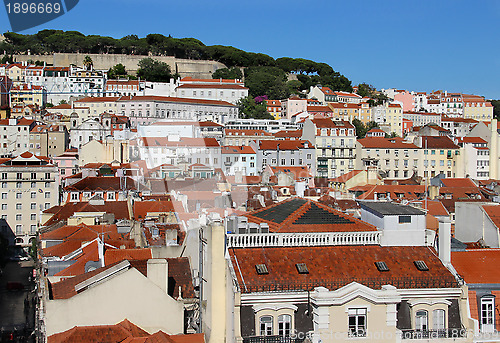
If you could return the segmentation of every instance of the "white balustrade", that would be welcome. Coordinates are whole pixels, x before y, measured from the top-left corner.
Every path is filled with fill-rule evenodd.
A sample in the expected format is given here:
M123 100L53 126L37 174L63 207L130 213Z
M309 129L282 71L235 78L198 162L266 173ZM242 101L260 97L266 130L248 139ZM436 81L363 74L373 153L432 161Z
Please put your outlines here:
M264 233L242 234L227 234L227 245L231 248L271 247L311 246L324 246L347 245L379 245L382 231L371 231L369 232L338 232L316 233L308 233L304 232L298 233Z

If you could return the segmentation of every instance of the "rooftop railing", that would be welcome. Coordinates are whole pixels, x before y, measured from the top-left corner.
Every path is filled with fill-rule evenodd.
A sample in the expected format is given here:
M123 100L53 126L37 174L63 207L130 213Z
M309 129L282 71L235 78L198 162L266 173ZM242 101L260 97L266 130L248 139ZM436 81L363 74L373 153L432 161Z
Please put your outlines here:
M350 245L380 245L381 231L369 231L367 232L338 232L316 233L265 233L243 234L227 234L227 244L229 248L273 247L287 247L294 246L298 247L303 246L327 246Z

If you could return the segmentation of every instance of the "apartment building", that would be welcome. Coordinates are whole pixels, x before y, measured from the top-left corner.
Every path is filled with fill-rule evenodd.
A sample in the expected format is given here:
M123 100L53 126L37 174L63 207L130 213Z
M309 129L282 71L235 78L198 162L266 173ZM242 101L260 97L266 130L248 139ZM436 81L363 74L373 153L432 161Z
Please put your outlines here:
M249 145L257 152L257 172L261 172L266 166L276 167L295 166L307 166L313 175L314 175L316 168L315 147L307 140L262 140L257 142L253 142Z
M418 174L419 161L421 154L420 148L415 144L405 141L401 138L397 137L391 138L371 137L367 138L359 139L356 144L356 169L366 169L370 167L376 167L379 172L384 178L405 179L410 177L414 174Z
M30 136L30 131L35 125L35 121L24 118L18 119L14 118L12 119L4 119L0 120L0 156L15 156L20 154L29 150Z
M1 195L0 204L2 211L2 218L1 225L5 228L10 228L15 237L15 243L21 245L29 245L31 239L37 236L38 220L40 216L41 212L58 204L58 190L57 177L58 171L57 167L49 163L45 158L34 156L31 152L26 152L14 158L4 159L1 161L0 168Z
M304 122L302 138L310 141L316 148L316 175L320 177L327 177L334 178L355 169L355 163L356 133L353 125L346 121L336 121L330 118L317 119L308 119Z

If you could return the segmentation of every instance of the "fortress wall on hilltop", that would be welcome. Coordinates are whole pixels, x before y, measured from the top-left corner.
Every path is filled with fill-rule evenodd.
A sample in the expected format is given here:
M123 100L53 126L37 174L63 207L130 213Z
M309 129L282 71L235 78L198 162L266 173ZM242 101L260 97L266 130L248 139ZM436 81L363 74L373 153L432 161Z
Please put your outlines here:
M178 72L183 77L190 76L196 78L211 78L211 74L218 69L227 67L223 64L215 61L201 60L178 59L171 56L154 56L136 55L114 54L92 54L70 53L55 53L52 55L14 55L15 61L20 62L31 60L36 61L38 60L55 66L66 67L72 64L81 66L86 55L90 56L93 62L94 68L100 70L107 70L115 65L120 63L124 65L127 71L135 73L138 68L138 63L141 59L149 57L169 64L173 73Z

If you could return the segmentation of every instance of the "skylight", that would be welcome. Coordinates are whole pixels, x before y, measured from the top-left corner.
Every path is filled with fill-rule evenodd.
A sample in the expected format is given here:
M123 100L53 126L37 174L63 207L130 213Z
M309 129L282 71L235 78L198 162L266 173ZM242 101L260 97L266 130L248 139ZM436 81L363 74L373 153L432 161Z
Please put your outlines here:
M382 261L378 261L376 262L375 263L375 264L377 268L380 272L389 271L389 269L386 263Z
M296 267L298 272L300 273L298 274L308 274L309 272L307 267L305 263L299 263L295 264Z
M421 260L416 260L418 261L414 261L414 263L418 270L423 271L428 271L429 269L425 262Z
M258 274L261 275L269 274L269 272L266 265L264 264L258 264L255 266Z

